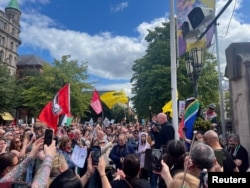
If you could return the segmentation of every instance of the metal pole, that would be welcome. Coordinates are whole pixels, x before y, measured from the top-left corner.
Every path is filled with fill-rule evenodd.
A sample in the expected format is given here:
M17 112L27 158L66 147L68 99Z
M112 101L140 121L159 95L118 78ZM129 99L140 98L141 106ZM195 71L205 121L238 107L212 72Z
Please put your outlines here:
M215 37L216 45L217 61L218 75L219 87L220 103L221 120L222 133L224 139L226 135L224 115L225 114L224 111L224 101L222 85L221 73L220 66L219 48L218 40L217 25L216 23L215 30Z
M205 31L199 36L198 40L201 40L212 26L217 23L217 20L226 9L230 4L232 1L233 0L228 0L228 2L226 4L218 14L217 16L216 14L216 16L210 23L207 27Z
M149 106L149 123L151 123L152 119L152 109L151 108L153 107Z
M197 73L195 72L193 72L194 76L193 75L194 83L194 96L197 100L198 96L198 82Z
M176 62L177 64L176 57L176 37L175 30L176 24L175 26L174 8L174 0L170 0L170 43L171 49L170 47L171 61L171 79L172 97L172 105L173 117L172 121L174 129L175 129L175 139L177 140L179 139L178 130L178 120L177 101L177 85Z

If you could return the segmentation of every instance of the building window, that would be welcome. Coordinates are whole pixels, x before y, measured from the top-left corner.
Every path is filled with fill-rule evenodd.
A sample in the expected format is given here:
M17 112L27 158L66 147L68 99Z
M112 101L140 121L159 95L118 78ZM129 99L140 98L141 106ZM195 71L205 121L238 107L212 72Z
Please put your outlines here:
M0 28L3 29L4 29L4 22L0 20Z
M12 41L11 44L10 48L13 52L14 50L14 43Z
M12 28L12 35L15 36L15 30L16 29Z
M5 44L5 37L2 37L2 46L6 45Z
M3 63L3 50L1 50L0 53L0 62Z
M9 55L8 61L9 60L8 64L11 65L13 64L13 59L12 55Z

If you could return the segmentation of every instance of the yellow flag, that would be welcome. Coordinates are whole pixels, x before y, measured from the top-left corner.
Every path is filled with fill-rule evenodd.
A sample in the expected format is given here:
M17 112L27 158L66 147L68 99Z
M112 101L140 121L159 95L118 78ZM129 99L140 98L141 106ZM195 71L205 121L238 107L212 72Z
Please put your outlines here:
M172 117L172 100L171 100L165 104L162 108L163 113L170 112L170 117Z
M110 110L114 105L118 103L122 103L124 104L128 103L128 98L124 91L110 91L112 92L107 92L101 95L100 98L106 105Z
M166 103L162 108L163 113L170 112L169 116L172 118L172 99ZM178 98L178 90L177 92L177 100Z

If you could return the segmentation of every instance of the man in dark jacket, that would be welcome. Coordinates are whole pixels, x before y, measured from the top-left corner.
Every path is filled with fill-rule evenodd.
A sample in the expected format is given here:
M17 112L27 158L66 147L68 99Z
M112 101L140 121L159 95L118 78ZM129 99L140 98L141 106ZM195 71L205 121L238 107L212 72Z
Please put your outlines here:
M175 131L172 125L168 122L167 115L163 113L159 113L157 116L157 122L159 127L160 125L160 130L156 138L155 139L155 148L157 149L161 149L161 146L166 146L169 141L175 139Z
M126 156L126 155L135 153L134 147L131 145L127 143L127 139L125 134L120 134L118 138L118 144L114 146L113 147L109 155L109 158L113 161L116 166L116 168L122 169L122 165Z
M159 130L156 137L155 138L155 143L154 148L157 149L161 149L161 146L166 146L170 140L174 140L175 138L175 131L172 125L168 122L167 115L163 113L159 113L157 116L157 127ZM152 188L154 188L158 187L157 185L158 179L158 175L151 173L150 182Z

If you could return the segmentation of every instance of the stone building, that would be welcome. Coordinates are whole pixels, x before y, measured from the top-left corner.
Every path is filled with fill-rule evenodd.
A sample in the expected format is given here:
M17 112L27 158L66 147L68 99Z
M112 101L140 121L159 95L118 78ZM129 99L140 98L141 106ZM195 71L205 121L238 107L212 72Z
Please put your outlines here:
M232 125L234 132L238 134L240 137L241 144L247 149L249 154L250 159L250 141L249 137L250 133L250 78L250 42L242 42L240 43L234 43L230 44L226 50L226 57L227 63L226 67L225 76L229 79L230 99L232 114Z
M5 12L1 10L0 11L0 62L6 64L7 64L8 67L12 75L16 73L16 64L18 60L18 55L17 51L20 44L21 44L21 39L20 41L19 35L21 31L20 28L20 24L21 12L19 8L19 4L18 4L17 0L10 0L9 5L5 8Z
M8 69L9 69L11 74L16 74L18 79L22 78L22 75L25 69L35 69L39 71L42 71L43 66L46 62L40 58L35 55L22 55L18 54L18 48L21 44L21 41L19 37L21 30L20 21L21 17L21 13L18 2L17 0L10 0L7 6L4 11L0 9L0 63L7 65ZM27 122L27 118L28 119L33 116L32 111L28 109L24 108L20 106L16 110L15 108L16 113L10 114L17 120L22 120L22 122ZM1 118L3 116L0 114Z

